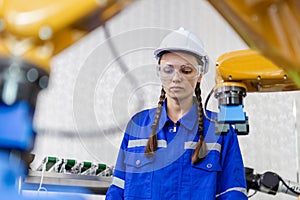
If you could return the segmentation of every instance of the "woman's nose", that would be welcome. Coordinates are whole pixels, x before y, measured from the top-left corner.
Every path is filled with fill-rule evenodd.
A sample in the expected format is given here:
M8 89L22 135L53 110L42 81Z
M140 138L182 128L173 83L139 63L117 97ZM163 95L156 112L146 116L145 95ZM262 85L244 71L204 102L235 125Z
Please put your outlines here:
M181 73L177 70L176 69L172 78L172 81L181 81L183 77Z

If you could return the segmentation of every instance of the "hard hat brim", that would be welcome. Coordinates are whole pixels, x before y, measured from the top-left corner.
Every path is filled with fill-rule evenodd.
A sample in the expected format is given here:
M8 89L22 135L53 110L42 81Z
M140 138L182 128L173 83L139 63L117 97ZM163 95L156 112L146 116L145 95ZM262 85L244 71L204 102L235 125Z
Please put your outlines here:
M157 60L162 56L163 52L182 52L189 53L193 55L199 59L203 61L204 69L203 74L204 72L204 74L208 72L208 68L209 62L208 56L205 54L202 55L195 51L191 51L190 49L180 48L172 47L168 47L170 48L159 48L154 51L155 59Z
M161 56L163 52L181 52L190 53L195 56L200 58L207 55L204 55L206 54L200 55L198 52L194 51L189 50L191 49L179 48L173 47L169 47L167 48L159 48L154 51L155 58L157 59Z

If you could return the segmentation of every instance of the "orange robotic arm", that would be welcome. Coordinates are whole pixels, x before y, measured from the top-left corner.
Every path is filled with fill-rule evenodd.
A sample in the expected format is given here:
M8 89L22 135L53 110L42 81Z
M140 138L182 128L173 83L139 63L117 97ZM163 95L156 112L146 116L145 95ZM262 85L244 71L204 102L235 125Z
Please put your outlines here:
M2 199L25 199L20 194L23 189L23 183L18 180L24 180L27 169L21 159L32 160L31 156L27 158L27 152L31 151L33 147L36 134L32 123L38 92L47 86L50 69L50 62L53 57L60 52L77 41L89 32L102 24L119 12L122 8L128 4L131 0L32 0L28 1L12 0L0 0L0 125L0 170L4 173L0 173L1 184L0 195ZM49 199L84 199L77 196L67 197L67 195L59 195L55 196L43 196ZM76 186L76 190L87 193L88 191ZM35 197L39 199L46 199L42 197ZM59 191L62 187L57 187ZM4 177L10 177L9 180Z
M247 119L242 110L242 99L246 96L246 92L266 92L298 90L300 87L300 49L299 40L300 20L300 5L299 1L291 0L208 0L224 18L228 21L241 37L250 47L260 52L248 51L244 51L232 52L221 56L217 62L216 86L214 90L215 97L218 99L220 112L217 122L224 123L240 123L247 124ZM239 113L238 118L235 115L231 116L230 113ZM243 128L243 132L247 129Z
M299 89L295 83L288 76L286 72L281 68L277 66L271 61L260 54L258 51L250 50L241 50L227 53L222 55L217 59L216 66L216 88L224 86L234 85L239 86L245 88L247 92L266 92L287 91L291 91Z
M237 51L231 52L222 55L217 59L216 66L216 85L213 90L215 97L218 101L220 111L215 121L218 132L222 133L226 133L228 129L228 124L236 124L236 132L239 134L248 134L249 130L247 115L243 111L243 99L246 95L247 92L266 92L289 91L297 90L299 89L293 80L290 79L285 71L274 64L268 59L263 56L258 52L253 50L241 50Z
M256 49L263 55L285 71L287 76L294 81L298 88L300 87L300 46L299 41L300 21L300 2L296 0L208 0L232 26L246 43L252 48ZM282 83L282 79L279 80L280 84ZM262 71L266 71L263 68Z
M95 28L101 25L120 11L133 0L108 0L104 1L98 0L75 0L71 1L67 0L33 0L29 1L8 0L4 0L0 2L0 56L7 58L13 57L32 64L41 68L48 72L50 71L49 64L51 58L80 39L86 34Z
M47 86L50 69L50 62L52 58L63 50L76 42L88 33L108 20L119 12L134 0L108 0L104 1L98 0L42 0L21 1L15 0L2 0L0 3L0 94L0 101L8 105L12 105L19 100L25 100L35 107L36 98L39 91Z

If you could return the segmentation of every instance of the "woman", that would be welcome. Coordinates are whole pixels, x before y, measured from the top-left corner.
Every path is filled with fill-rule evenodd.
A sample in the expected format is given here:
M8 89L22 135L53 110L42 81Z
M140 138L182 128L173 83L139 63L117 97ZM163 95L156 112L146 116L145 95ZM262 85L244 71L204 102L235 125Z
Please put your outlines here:
M202 75L207 72L208 64L208 59L201 42L194 34L181 28L167 35L163 40L159 48L154 53L158 60L157 73L161 80L162 84L161 96L157 108L142 111L133 117L127 126L121 146L114 174L113 182L106 195L106 200L116 200L120 199L131 200L149 199L154 200L166 199L171 200L242 200L247 198L243 163L236 134L232 128L227 134L222 136L215 134L215 126L203 114L200 85ZM208 111L209 117L213 118L215 114Z

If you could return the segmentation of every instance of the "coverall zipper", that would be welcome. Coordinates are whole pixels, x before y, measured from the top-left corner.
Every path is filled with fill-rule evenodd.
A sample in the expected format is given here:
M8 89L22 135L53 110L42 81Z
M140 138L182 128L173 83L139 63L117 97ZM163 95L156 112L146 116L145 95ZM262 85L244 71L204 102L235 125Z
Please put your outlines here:
M175 123L174 122L173 133L176 133L177 129L177 124Z

